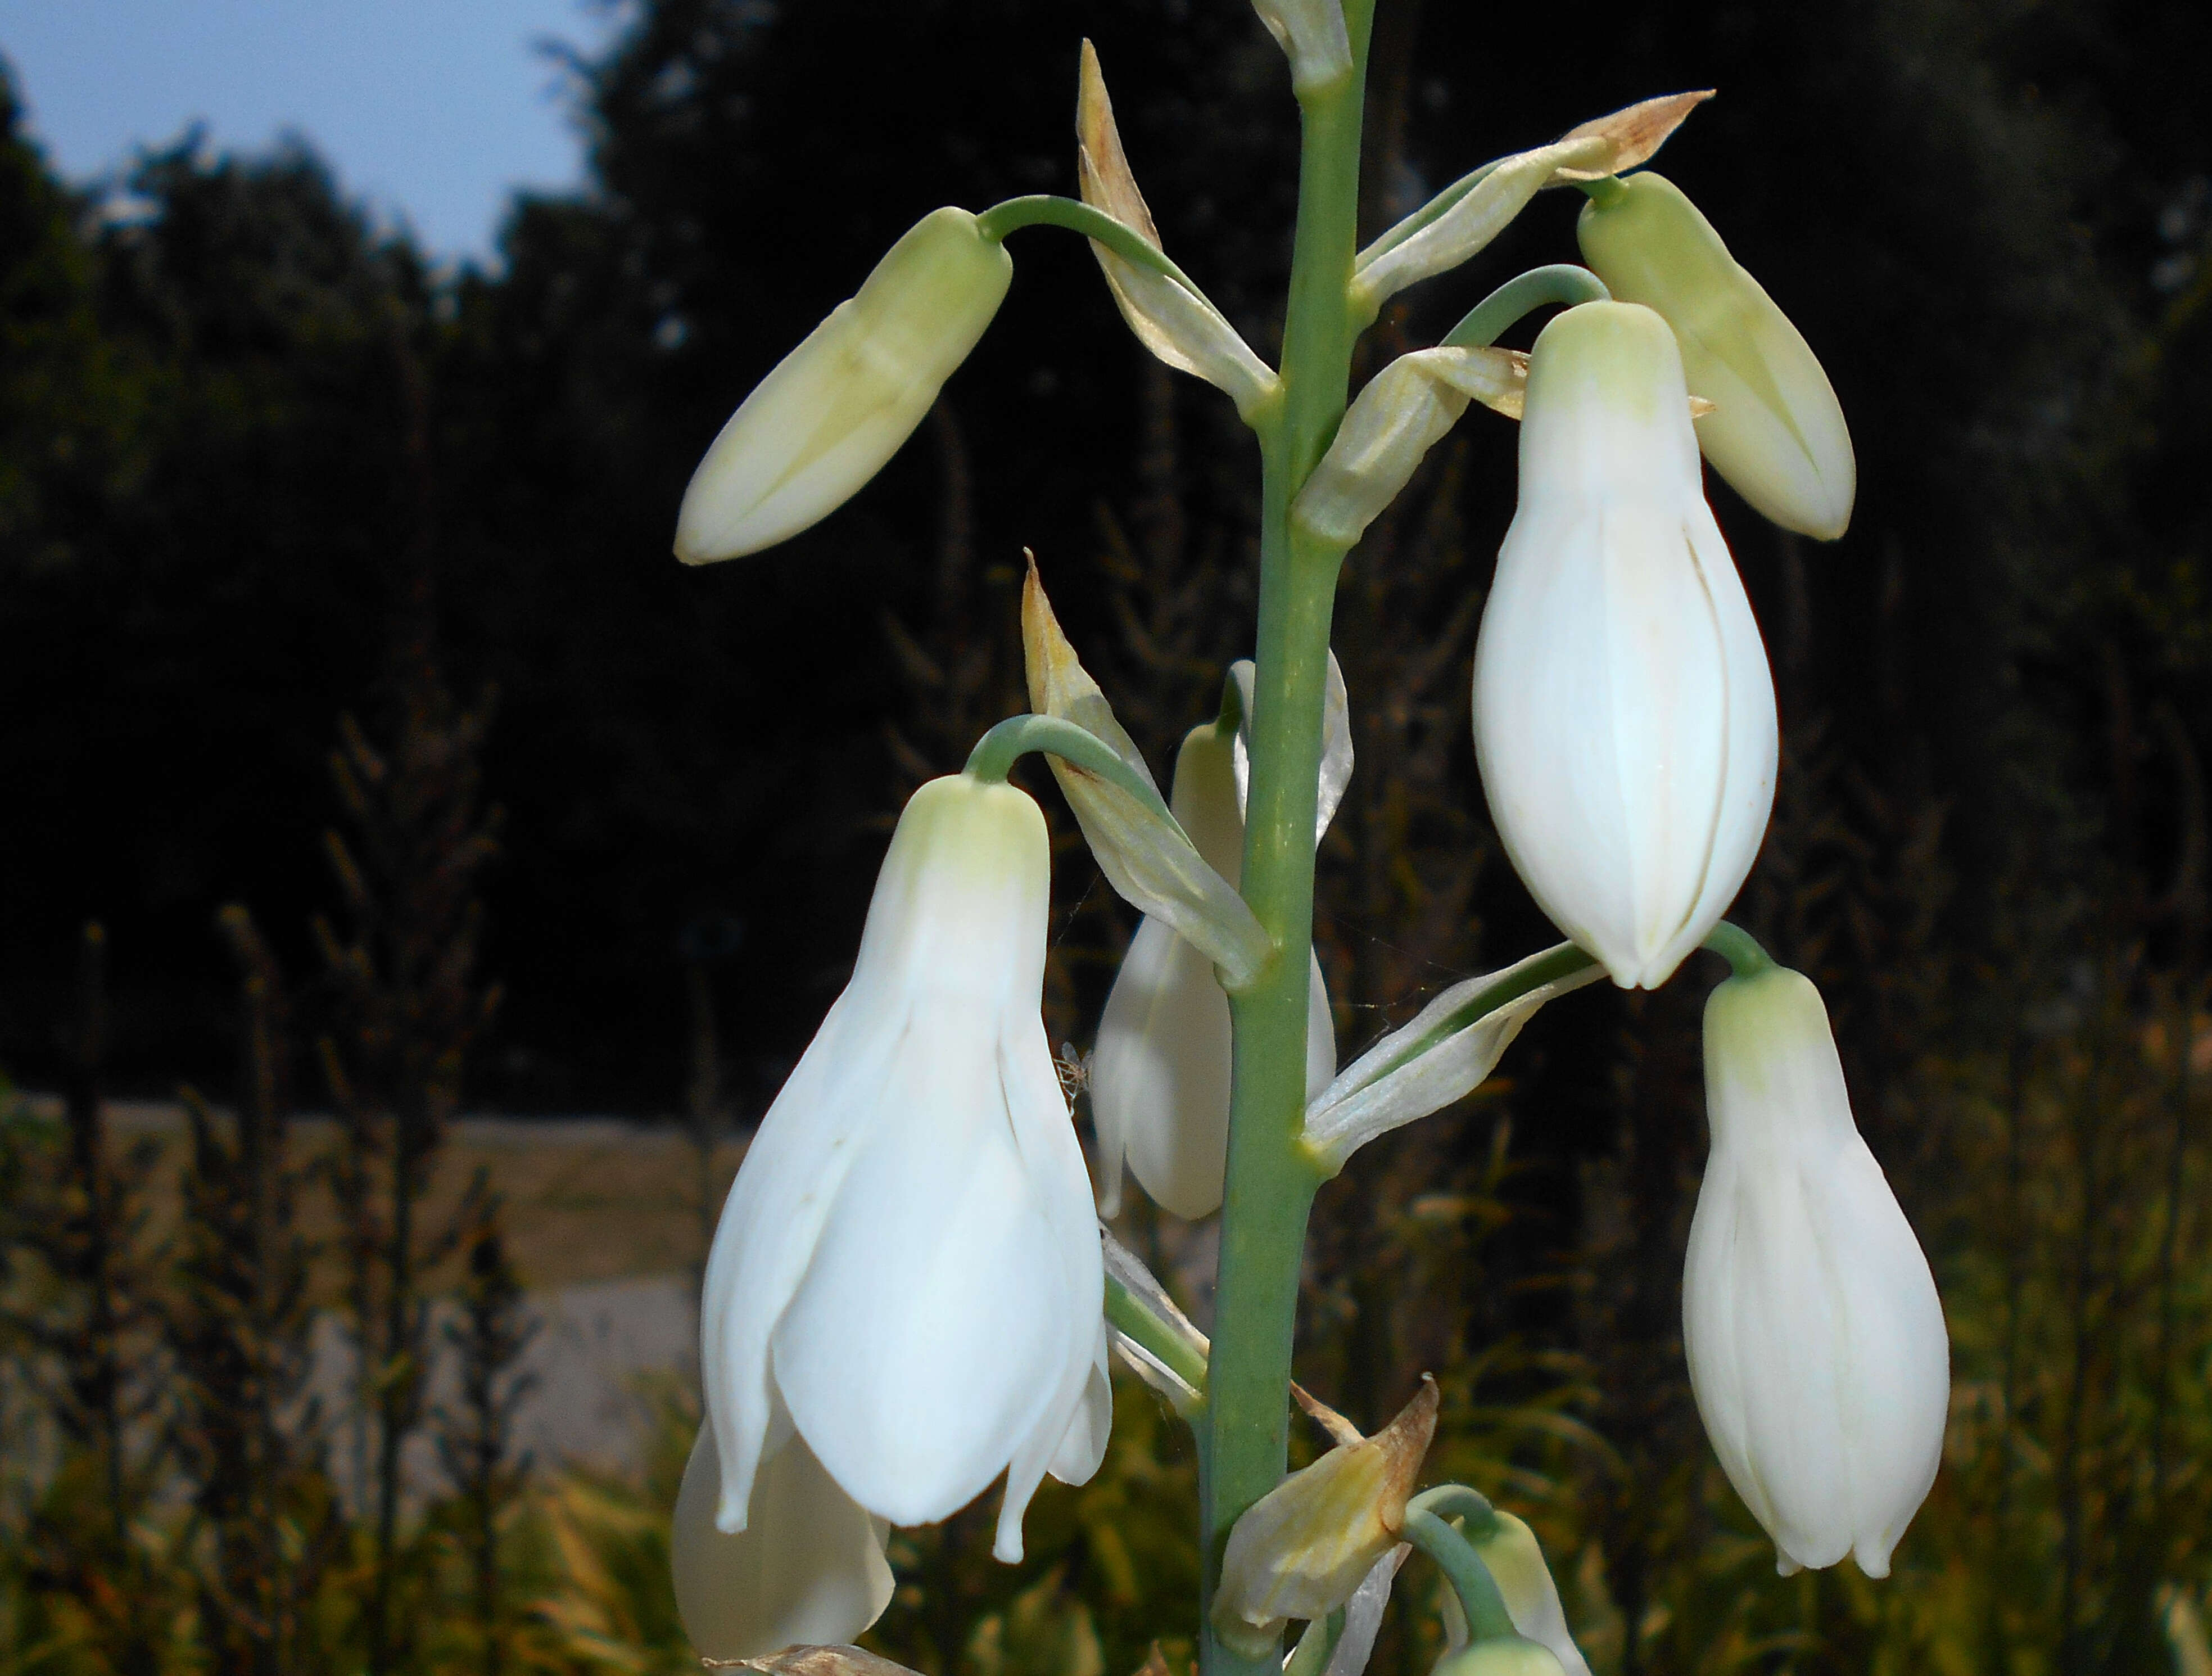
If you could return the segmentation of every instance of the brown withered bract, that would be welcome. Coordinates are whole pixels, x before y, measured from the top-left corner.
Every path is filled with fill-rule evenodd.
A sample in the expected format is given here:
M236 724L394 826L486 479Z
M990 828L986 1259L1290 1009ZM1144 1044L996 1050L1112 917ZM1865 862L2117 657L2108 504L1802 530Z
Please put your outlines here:
M793 1645L770 1655L737 1660L701 1658L701 1664L709 1669L743 1669L761 1673L763 1676L918 1676L908 1667L852 1645Z
M1652 98L1577 126L1561 137L1560 144L1589 139L1603 140L1607 149L1587 168L1560 167L1554 171L1553 180L1561 183L1597 179L1621 173L1647 162L1696 107L1716 95L1713 88Z
M1239 1518L1226 1546L1213 1612L1214 1626L1225 1642L1246 1656L1260 1656L1273 1649L1286 1620L1314 1620L1345 1604L1379 1557L1394 1545L1437 1423L1440 1393L1432 1377L1425 1374L1421 1389L1387 1428L1364 1440L1340 1417L1302 1393L1301 1399L1325 1426L1330 1416L1352 1435L1308 1466L1290 1476Z

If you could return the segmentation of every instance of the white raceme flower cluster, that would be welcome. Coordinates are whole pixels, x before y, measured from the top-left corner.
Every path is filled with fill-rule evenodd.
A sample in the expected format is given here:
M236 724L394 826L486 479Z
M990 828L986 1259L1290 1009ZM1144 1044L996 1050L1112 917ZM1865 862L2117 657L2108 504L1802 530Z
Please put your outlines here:
M1318 1180L1364 1142L1465 1096L1537 1008L1602 972L1623 988L1656 988L1710 938L1757 858L1773 798L1779 737L1773 685L1751 606L1704 491L1700 454L1764 515L1823 539L1843 533L1856 487L1850 440L1832 388L1803 339L1680 192L1659 177L1598 178L1648 156L1703 94L1636 106L1471 178L1363 256L1347 303L1376 301L1479 247L1538 189L1582 183L1588 276L1529 352L1449 344L1404 357L1369 384L1289 512L1296 540L1343 554L1474 399L1520 419L1518 501L1482 618L1473 673L1474 746L1494 825L1519 876L1571 942L1453 988L1337 1075L1328 994L1310 955L1304 1141ZM724 1208L705 1277L701 1356L708 1411L676 1507L672 1571L685 1629L710 1661L849 1643L889 1602L888 1527L941 1521L1005 1478L994 1551L1019 1560L1024 1512L1045 1475L1083 1483L1103 1460L1111 1415L1101 1246L1090 1179L1041 1021L1050 851L1038 807L981 767L916 791L885 855L851 979L760 1124ZM1712 1149L1691 1235L1683 1330L1698 1405L1724 1468L1791 1569L1856 1557L1877 1577L1934 1478L1948 1401L1948 1338L1929 1266L1854 1122L1821 1001L1807 979L1735 952L1705 1021ZM1221 717L1184 740L1165 812L1143 759L1053 620L1032 567L1023 619L1035 714L995 733L1059 729L1054 771L1109 881L1145 913L1107 1001L1090 1070L1101 1206L1117 1210L1123 1167L1170 1212L1198 1219L1222 1205L1232 1080L1231 990L1295 981L1285 944L1240 896L1253 677L1239 664ZM912 432L1006 296L1006 221L948 209L927 216L746 399L715 440L686 491L675 545L688 564L753 552L810 526L857 491ZM1254 1503L1223 1548L1214 1630L1248 1656L1271 1655L1286 1621L1324 1619L1364 1589L1379 1614L1437 1399L1432 1384L1389 1434L1349 1441ZM1084 201L1123 226L1085 221L1125 314L1155 352L1228 388L1255 424L1281 404L1278 379L1158 252L1089 49L1079 119ZM1550 1572L1527 1526L1502 1513L1471 1541L1498 1585L1486 1638L1439 1661L1447 1676L1586 1676ZM1254 0L1308 95L1340 82L1354 63L1338 0ZM1318 844L1352 768L1347 708L1333 656L1314 841ZM1205 1380L1203 1338L1174 1365L1195 1410Z

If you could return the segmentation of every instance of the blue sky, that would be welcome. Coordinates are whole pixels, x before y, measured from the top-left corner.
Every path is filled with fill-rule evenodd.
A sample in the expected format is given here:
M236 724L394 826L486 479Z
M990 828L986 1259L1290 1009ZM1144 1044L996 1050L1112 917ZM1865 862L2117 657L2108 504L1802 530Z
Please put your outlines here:
M488 258L503 204L515 186L564 186L581 179L581 143L566 118L559 68L537 45L550 37L592 52L611 39L623 14L603 0L0 0L0 52L13 65L32 134L62 174L81 181L121 168L137 146L168 143L198 119L217 149L264 149L288 128L304 133L334 166L345 188L387 220L404 219L438 256Z

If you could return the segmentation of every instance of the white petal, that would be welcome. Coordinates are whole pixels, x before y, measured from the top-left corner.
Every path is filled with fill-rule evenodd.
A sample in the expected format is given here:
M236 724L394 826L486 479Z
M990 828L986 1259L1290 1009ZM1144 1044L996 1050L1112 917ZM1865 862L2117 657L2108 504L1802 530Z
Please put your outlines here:
M1021 1521L1044 1472L1065 1467L1087 1479L1103 1453L1111 1418L1111 1399L1104 1370L1103 1257L1081 1155L1036 1014L1031 1010L1027 1021L1034 1049L1009 1032L1005 1063L1015 1126L1051 1233L1049 1259L1059 1265L1062 1287L1073 1305L1056 1326L1060 1334L1059 1383L1036 1427L1013 1450L994 1539L994 1555L1008 1563L1022 1557Z
M1112 1417L1112 1397L1107 1330L1102 1315L1091 1372L1085 1382L1084 1395L1047 1470L1059 1482L1075 1485L1087 1483L1102 1465L1109 1439Z
M1378 1559L1346 1606L1342 1631L1322 1676L1362 1676L1369 1663L1389 1598L1395 1575L1411 1552L1410 1545L1401 1543Z
M718 1524L726 1533L743 1532L757 1465L775 1405L767 1365L769 1335L803 1275L842 1176L883 1111L870 1097L895 1042L874 1039L849 1023L850 991L841 996L759 1125L721 1213L706 1270L702 1305L702 1367L708 1410L723 1466Z
M1317 773L1316 844L1318 847L1340 808L1354 767L1353 743L1348 713L1348 693L1336 655L1330 650L1323 722L1323 749ZM1239 716L1233 756L1237 825L1237 859L1240 870L1243 812L1249 798L1250 720L1254 704L1255 667L1250 660L1238 660L1231 666L1230 677L1239 694ZM1241 877L1241 871L1227 875L1233 881Z
M915 1009L886 1071L880 1101L891 1113L844 1175L806 1273L773 1334L775 1376L798 1426L833 1476L863 1505L900 1525L941 1520L979 1494L1007 1462L1010 1441L1028 1436L1057 1394L1070 1320L1082 1315L1086 1352L1091 1324L1055 1252L1052 1226L1018 1143L997 1051L996 1017L927 997ZM1063 1127L1066 1120L1040 1025L1035 1045Z
M1155 1201L1177 1216L1196 1219L1218 1208L1222 1195L1229 1105L1231 1023L1230 1006L1207 959L1162 922L1148 917L1140 923L1108 998L1091 1064L1091 1106L1102 1136L1117 1134L1126 1149L1128 1167Z
M1856 1137L1826 1178L1830 1191L1824 1206L1830 1249L1843 1254L1838 1265L1850 1362L1841 1405L1852 1472L1854 1553L1862 1569L1871 1577L1887 1575L1890 1554L1932 1485L1940 1462L1948 1405L1948 1336L1937 1290L1923 1253L1873 1155Z
M1156 1203L1179 1216L1195 1221L1219 1209L1224 1191L1231 1094L1231 1015L1210 961L1159 921L1142 921L1109 997L1091 1068L1091 1105L1100 1139L1101 1167L1118 1197L1111 1202L1101 1194L1101 1210L1110 1216L1118 1203L1119 1168L1124 1151L1128 1168ZM1310 960L1307 1049L1309 1097L1327 1087L1336 1069L1333 1014L1316 956Z
M1091 1063L1091 1108L1099 1145L1100 1209L1109 1216L1118 1210L1122 1161L1155 1201L1177 1216L1194 1220L1217 1210L1223 1197L1230 1100L1231 1013L1211 960L1163 921L1148 917L1139 926L1107 1001ZM1209 724L1193 730L1181 746L1172 792L1172 810L1203 858L1232 887L1241 875L1243 826L1235 764L1238 742ZM1307 1053L1310 1094L1327 1085L1335 1069L1333 1019L1317 958L1311 964ZM1333 716L1346 734L1341 748L1324 754L1322 789L1326 796L1332 763L1337 766L1336 795L1351 769L1341 680L1332 661Z
M756 1478L744 1533L733 1535L716 1530L714 1520L721 1474L712 1426L702 1426L684 1472L673 1519L672 1567L678 1612L696 1651L704 1657L727 1660L756 1657L795 1644L839 1644L851 1642L881 1615L893 1592L893 1579L875 1523L823 1470L801 1437L790 1434L764 1461Z

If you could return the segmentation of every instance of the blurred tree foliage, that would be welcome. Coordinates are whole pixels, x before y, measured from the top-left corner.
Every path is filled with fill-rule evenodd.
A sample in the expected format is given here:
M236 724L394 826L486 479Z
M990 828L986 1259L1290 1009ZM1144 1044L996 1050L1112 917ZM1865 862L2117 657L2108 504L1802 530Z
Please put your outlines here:
M516 1106L674 1100L682 1053L677 931L702 911L735 914L751 956L730 987L757 1095L834 991L867 874L883 731L902 691L879 614L925 622L936 611L942 450L917 443L852 509L772 556L696 575L665 562L668 513L700 448L739 393L930 205L1065 186L1074 30L1097 38L1167 240L1261 344L1285 253L1293 121L1273 50L1238 6L1104 0L1079 19L1039 6L655 0L600 61L573 67L593 171L587 192L517 203L496 272L434 273L405 240L376 234L304 149L241 160L186 143L141 160L119 197L90 199L54 180L7 107L0 555L12 879L0 1051L42 1075L70 929L95 911L115 929L118 1072L154 1082L200 1064L226 985L207 912L250 884L271 925L300 924L320 887L309 856L329 719L371 688L409 525L407 365L427 369L443 632L463 686L495 678L506 697L490 775L520 837L494 895L492 965L515 976L489 1096ZM1986 939L1994 881L2020 868L2080 878L2115 792L2096 644L2200 721L2202 496L2205 136L2188 119L2192 8L1952 1L1787 13L1748 5L1601 10L1562 55L1546 20L1492 19L1405 0L1385 12L1369 182L1378 219L1480 158L1662 86L1721 87L1667 159L1822 350L1856 424L1864 485L1856 526L1838 548L1809 552L1723 504L1784 673L1786 706L1887 795L1947 808L1946 850L1966 881L1945 934ZM1147 466L1130 443L1150 383L1072 239L1028 234L1008 312L950 393L977 571L1003 589L1022 544L1036 547L1073 622L1109 620L1112 571L1087 563L1102 507L1142 520ZM1209 395L1184 387L1167 394L1184 558L1243 577L1249 468ZM1417 291L1395 326L1417 341L1511 263L1564 252L1574 204L1557 194L1484 267ZM1510 506L1502 431L1449 497L1476 576ZM2136 776L2136 844L2171 848L2177 811L2153 776Z

